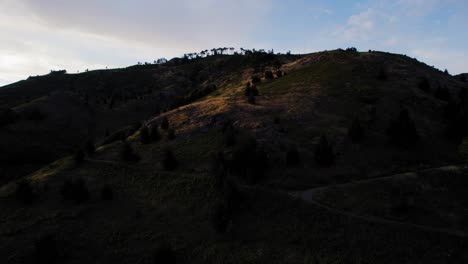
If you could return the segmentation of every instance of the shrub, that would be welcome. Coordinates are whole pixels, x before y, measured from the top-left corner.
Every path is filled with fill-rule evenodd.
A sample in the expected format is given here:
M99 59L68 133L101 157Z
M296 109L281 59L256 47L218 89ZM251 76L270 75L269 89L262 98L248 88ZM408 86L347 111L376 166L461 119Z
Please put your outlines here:
M17 199L21 202L25 204L29 205L33 203L35 198L35 194L29 180L21 180L16 183L16 185L15 194Z
M449 90L447 88L440 86L439 86L436 91L434 95L437 98L444 101L449 101L451 100L451 96Z
M140 130L140 142L143 144L149 144L151 140L149 130L147 126L143 126Z
M273 72L269 70L270 71L265 71L264 75L266 79L273 80L271 79L275 79L274 78Z
M252 79L252 84L254 84L254 85L261 82L261 78L257 76L253 76Z
M283 72L281 70L277 70L276 73L277 78L281 78L283 76Z
M161 129L166 130L169 128L169 119L168 121L167 117L163 117L161 123Z
M150 126L149 130L150 134L150 137L151 141L156 142L160 140L161 136L159 132L159 130L157 126Z
M35 260L37 264L52 264L57 262L58 256L58 245L56 240L54 236L50 234L41 237L35 241Z
M357 48L353 47L350 47L346 49L346 51L355 53L356 51L357 53Z
M252 105L256 104L256 100L254 95L251 94L248 98L248 100L247 100L249 104L254 104Z
M419 82L418 87L418 88L426 92L429 92L431 90L431 86L429 80L425 77Z
M90 197L88 189L86 185L86 183L83 178L79 178L73 181L71 180L66 180L63 184L61 190L61 194L64 199L80 203L88 201Z
M74 155L74 159L76 164L82 164L84 161L85 156L84 152L80 149L78 149L75 153Z
M286 156L286 165L289 166L296 166L300 165L301 161L300 160L300 156L298 151L296 147L292 147L287 151Z
M461 75L460 77L460 81L465 82L467 82L467 79L465 75Z
M162 164L165 170L171 171L177 169L178 165L178 162L172 151L173 150L167 149L164 151Z
M120 156L121 154L121 158L123 161L132 162L138 162L140 159L140 157L136 154L131 146L128 142L124 142L124 143L122 146Z
M322 135L324 136L321 136L319 144L316 150L315 151L315 160L317 164L321 167L331 167L334 163L335 159L335 155L333 151L333 148L326 138L326 136Z
M158 264L175 264L177 259L175 251L168 245L160 245L155 251L153 255L153 263Z
M413 145L419 140L419 136L414 123L409 114L409 110L403 108L397 118L391 120L389 126L387 130L387 134L391 143L396 146L401 147L408 147Z
M113 191L110 185L104 185L101 190L101 199L107 201L112 200L113 198Z
M348 130L348 135L351 140L353 143L357 143L361 142L364 137L364 130L359 119L355 118L353 121L350 128Z
M175 138L175 130L172 128L171 127L168 131L168 132L167 136L168 140L174 140Z

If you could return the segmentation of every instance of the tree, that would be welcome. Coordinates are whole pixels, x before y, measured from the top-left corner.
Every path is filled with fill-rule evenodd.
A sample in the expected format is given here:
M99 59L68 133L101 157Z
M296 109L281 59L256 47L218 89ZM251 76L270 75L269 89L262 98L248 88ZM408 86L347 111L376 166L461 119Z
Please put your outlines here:
M254 104L252 105L256 104L256 100L254 95L251 94L248 98L248 103L250 104Z
M398 147L408 147L416 144L419 139L419 135L417 131L414 123L409 114L408 109L402 108L397 118L391 120L389 126L387 130L387 134L391 143Z
M261 82L261 81L260 77L256 76L253 76L252 79L252 84L256 84Z
M161 123L161 129L166 130L169 128L169 119L168 121L167 117L163 117Z
M130 144L126 141L125 141L122 146L120 154L121 158L123 161L132 162L137 162L141 159L140 158L134 151Z
M359 119L355 118L352 123L349 129L348 130L348 135L351 140L353 143L357 143L361 142L364 137L364 130Z
M168 131L167 136L168 140L174 140L175 138L175 130L173 128L169 128Z
M157 126L155 126L151 125L149 129L151 141L156 142L160 140L161 136L159 132L159 130Z
M447 69L445 69L444 72L445 74L449 75L449 73Z
M272 72L273 71L267 70L269 71L265 71L264 75L266 79L272 80L273 78L274 80L274 76Z
M277 78L281 78L283 76L283 72L281 70L277 70L276 73Z
M211 218L213 226L216 232L220 234L226 232L227 229L231 218L229 210L225 203L221 202L215 206L212 217Z
M147 126L143 126L140 130L140 142L143 144L149 144L151 140L150 133L149 135L149 130Z
M171 149L170 150L169 148L164 151L162 164L165 170L171 171L177 169L178 165L178 162Z
M334 164L335 160L335 155L333 151L333 148L326 137L326 136L322 135L320 139L319 144L316 149L315 152L315 160L317 164L321 167L330 167Z

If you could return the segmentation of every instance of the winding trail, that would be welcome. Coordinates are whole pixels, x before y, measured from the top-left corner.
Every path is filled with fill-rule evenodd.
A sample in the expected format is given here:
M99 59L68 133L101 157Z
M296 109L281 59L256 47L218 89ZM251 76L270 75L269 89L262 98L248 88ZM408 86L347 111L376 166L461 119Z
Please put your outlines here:
M318 207L334 214L373 223L397 226L415 229L423 231L443 234L465 238L468 238L468 233L463 231L445 228L440 228L415 224L382 218L373 216L361 215L351 212L331 207L322 203L314 198L317 191L319 191L332 187L328 186L324 186L306 190L304 191L284 192L291 196ZM400 178L402 179L419 177L418 173L429 172L460 172L465 168L461 166L446 166L443 167L427 169L415 172L412 172L377 178L367 179L359 181L337 185L336 186L342 187L380 181L384 181L390 179Z

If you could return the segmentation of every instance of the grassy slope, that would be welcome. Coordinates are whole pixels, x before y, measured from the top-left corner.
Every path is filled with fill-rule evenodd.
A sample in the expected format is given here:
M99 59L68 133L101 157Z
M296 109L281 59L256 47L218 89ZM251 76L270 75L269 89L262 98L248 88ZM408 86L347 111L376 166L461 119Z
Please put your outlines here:
M242 188L241 208L236 212L229 233L220 236L214 233L210 220L214 205L221 195L215 186L213 177L208 173L210 153L222 149L223 139L220 128L225 120L232 119L235 126L249 131L268 147L272 157L270 174L263 184L284 188L305 187L358 178L365 178L415 166L415 162L402 167L401 161L409 155L420 155L431 150L421 146L409 154L386 147L383 132L386 123L402 98L417 96L417 103L424 102L422 108L412 104L419 129L430 134L425 138L438 137L437 127L442 123L432 108L444 104L415 89L419 74L427 74L427 69L418 64L409 70L398 66L411 67L403 59L389 60L389 81L378 83L371 71L382 62L372 60L392 55L384 54L363 54L357 59L346 54L332 52L315 54L305 58L304 66L298 62L282 66L289 75L277 80L263 82L259 88L261 94L256 105L248 105L242 93L247 78L252 72L248 70L240 73L245 79L222 86L216 93L190 105L178 108L151 120L156 125L164 115L176 129L176 141L142 145L138 141L138 133L131 137L132 145L143 159L137 164L120 163L118 156L121 143L115 143L101 148L98 153L83 165L76 167L70 159L64 159L32 175L40 201L31 207L21 207L9 194L13 189L11 184L0 189L2 211L0 216L1 256L6 256L9 263L18 263L31 255L34 238L45 232L56 233L59 240L63 262L76 263L91 262L148 263L155 246L165 240L175 248L181 263L443 263L449 261L460 263L468 261L464 249L468 242L461 238L412 230L402 227L372 224L333 214L289 197L255 187ZM372 125L371 135L361 147L352 146L343 139L351 118L371 101L370 97L377 93L378 122ZM316 137L325 131L329 134L341 154L336 168L326 170L317 168L311 164ZM84 177L91 191L91 202L81 205L75 205L60 200L59 192L62 182L69 177ZM284 153L280 145L297 144L305 164L301 168L288 169L281 165ZM165 172L160 165L162 151L168 144L173 148L181 166L176 172ZM435 146L441 152L436 156L421 156L430 165L456 160L451 153L455 147L443 142L443 147ZM99 201L99 190L106 183L113 187L116 198L110 202ZM353 173L350 168L360 168L364 164L371 164L361 170L365 175ZM331 56L314 65L317 56ZM274 115L282 118L279 125L273 124ZM431 78L445 80L434 72ZM368 70L363 70L361 65L371 65ZM357 66L360 74L353 73Z

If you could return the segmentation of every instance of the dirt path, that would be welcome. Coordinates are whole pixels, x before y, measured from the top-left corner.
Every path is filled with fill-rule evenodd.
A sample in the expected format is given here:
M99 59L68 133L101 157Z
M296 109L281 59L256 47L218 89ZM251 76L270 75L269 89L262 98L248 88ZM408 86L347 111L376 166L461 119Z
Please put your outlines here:
M405 227L424 231L468 238L468 234L464 231L451 229L439 228L415 224L386 219L373 216L366 216L357 214L347 211L331 207L320 202L314 199L314 195L317 191L321 191L328 188L332 188L329 186L325 186L302 191L288 192L288 194L325 210L331 213L368 222L389 225ZM427 169L422 171L400 174L378 178L368 179L345 184L335 185L342 187L355 185L372 182L398 178L404 179L409 178L418 177L418 173L425 172L434 172L438 171L442 172L447 171L455 172L463 170L463 167L459 166L446 166L444 167Z

